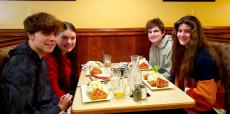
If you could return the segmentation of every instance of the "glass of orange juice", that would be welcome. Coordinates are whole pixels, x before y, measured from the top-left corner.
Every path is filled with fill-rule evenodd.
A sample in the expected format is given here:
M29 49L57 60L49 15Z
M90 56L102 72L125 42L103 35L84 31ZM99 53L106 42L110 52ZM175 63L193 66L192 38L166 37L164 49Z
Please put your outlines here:
M121 99L125 97L125 93L126 89L125 91L125 85L123 81L123 78L120 77L118 80L118 82L117 86L114 91L114 97L117 99Z
M120 70L116 69L113 69L112 75L110 79L110 81L114 95L114 98L119 99L124 98L125 96L125 85L123 81L123 77L122 79Z

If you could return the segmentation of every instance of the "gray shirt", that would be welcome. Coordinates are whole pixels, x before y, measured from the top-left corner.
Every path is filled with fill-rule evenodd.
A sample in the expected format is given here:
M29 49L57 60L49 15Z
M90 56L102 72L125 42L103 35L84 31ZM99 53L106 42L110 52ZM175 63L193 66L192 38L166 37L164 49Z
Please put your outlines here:
M171 35L165 35L165 36L162 41L158 49L155 44L152 44L150 49L149 56L149 62L152 67L155 65L157 65L159 68L161 73L163 73L163 76L167 78L167 79L171 81L172 80L171 77L170 72L172 64L171 58L172 54L172 46L173 42L172 37Z

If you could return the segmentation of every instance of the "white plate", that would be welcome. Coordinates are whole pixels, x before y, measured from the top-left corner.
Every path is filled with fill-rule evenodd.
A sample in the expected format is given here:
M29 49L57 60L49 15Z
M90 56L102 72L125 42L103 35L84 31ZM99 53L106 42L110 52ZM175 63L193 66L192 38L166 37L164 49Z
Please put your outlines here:
M151 66L150 65L148 69L139 69L142 71L149 71L153 70Z
M170 82L166 79L165 79L162 74L159 78L161 78L167 81L168 81L168 86L166 87L160 88L153 86L150 85L147 80L144 80L143 74L142 77L142 81L152 90L157 90L170 89L174 87L171 82Z
M105 81L110 79L110 74L106 74L104 73L102 74L97 74L96 76L92 76L89 78L92 78L94 80Z
M102 73L103 74L98 74L96 75L99 79L104 78L110 78L110 74Z
M104 67L103 63L102 63L99 61L89 61L84 65L84 69L86 69L86 74L87 76L90 75L90 71L89 70L91 66L95 64L99 65L99 67L102 71L103 73L104 71Z
M90 72L88 68L86 71L86 74L84 75L89 76L90 74ZM102 73L103 75L105 71L104 68L99 68L102 70Z
M109 94L108 90L104 84L103 86L103 92L104 90L107 94L108 92L108 94L107 98L103 99L95 100L93 100L88 96L87 85L81 85L82 100L83 104L84 103L92 102L103 101L112 99L112 95L110 94Z
M143 80L144 83L152 90L158 90L169 89L173 88L173 86L170 82L169 84L168 82L169 86L162 88L155 87L150 85L147 81L148 80Z

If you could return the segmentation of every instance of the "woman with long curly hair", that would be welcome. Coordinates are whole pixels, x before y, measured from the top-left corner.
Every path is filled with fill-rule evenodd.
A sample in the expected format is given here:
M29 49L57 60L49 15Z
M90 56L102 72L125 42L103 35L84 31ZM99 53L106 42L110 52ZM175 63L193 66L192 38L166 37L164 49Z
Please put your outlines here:
M172 65L171 74L174 79L175 85L186 92L190 96L194 99L196 103L195 107L185 110L189 113L197 113L201 114L205 113L210 114L216 113L216 111L224 111L224 88L222 79L221 75L222 73L220 68L221 64L221 61L214 49L208 44L204 35L200 21L194 16L185 16L180 19L174 24L173 37L173 44L172 51L173 49L172 60Z

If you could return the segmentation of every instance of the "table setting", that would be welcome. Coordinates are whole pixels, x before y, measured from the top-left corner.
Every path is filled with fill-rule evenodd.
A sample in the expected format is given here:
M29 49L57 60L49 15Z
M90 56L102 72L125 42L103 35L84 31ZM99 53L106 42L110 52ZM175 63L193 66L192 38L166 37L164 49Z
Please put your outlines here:
M195 104L194 100L187 95L164 77L163 75L156 71L158 68L144 67L148 70L141 70L138 65L145 63L145 59L140 56L136 55L131 55L131 62L107 63L107 67L104 62L96 61L89 61L83 65L81 74L73 102L72 113L85 113L93 111L94 112L101 112L105 113L110 112L133 112L143 110L154 110L154 108L164 109L165 108L177 108L190 107ZM165 98L163 100L159 100L156 96ZM179 95L183 99L176 99ZM144 64L140 66L145 66Z

